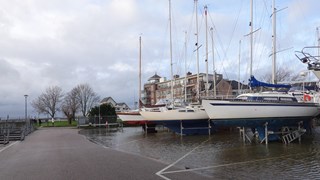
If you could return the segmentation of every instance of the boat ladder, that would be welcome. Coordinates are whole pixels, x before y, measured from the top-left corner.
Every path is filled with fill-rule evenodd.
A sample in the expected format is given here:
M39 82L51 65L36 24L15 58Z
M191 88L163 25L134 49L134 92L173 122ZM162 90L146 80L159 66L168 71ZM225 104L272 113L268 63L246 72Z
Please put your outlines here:
M283 136L282 137L283 142L286 144L288 144L297 139L299 139L300 142L301 137L306 131L306 129L299 129L294 131L293 131Z

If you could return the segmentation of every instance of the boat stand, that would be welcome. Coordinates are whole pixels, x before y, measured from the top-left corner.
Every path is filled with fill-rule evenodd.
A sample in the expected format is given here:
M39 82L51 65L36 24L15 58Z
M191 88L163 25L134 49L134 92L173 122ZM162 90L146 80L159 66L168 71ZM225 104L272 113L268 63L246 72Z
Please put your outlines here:
M261 141L260 143L262 144L265 140L265 144L268 145L268 135L271 134L272 134L272 132L268 132L268 122L267 122L264 124L265 128L265 136Z
M208 126L206 127L199 127L185 128L183 125L183 120L180 120L180 134L181 136L185 135L183 134L183 130L195 130L208 129L208 134L210 137L211 133L211 127L212 129L210 122L211 122L209 118L208 122Z
M246 140L250 142L251 144L251 139L249 137L246 133L246 128L244 127L238 127L240 135L240 138L241 136L243 141L245 144Z
M150 126L148 126L148 122L146 120L143 126L142 124L143 129L145 133L145 134L152 133L156 133L157 132L156 127L156 125L154 124L150 124Z
M260 143L266 142L265 143L267 146L268 144L268 136L272 134L275 134L282 135L282 140L284 144L288 144L297 139L301 142L301 137L306 131L306 129L300 127L303 123L302 121L298 123L298 125L297 130L293 131L290 131L289 128L282 128L281 132L268 131L268 125L267 121L264 125L265 127L265 138L262 139Z
M144 126L145 134L148 134L148 126L146 121L145 120Z

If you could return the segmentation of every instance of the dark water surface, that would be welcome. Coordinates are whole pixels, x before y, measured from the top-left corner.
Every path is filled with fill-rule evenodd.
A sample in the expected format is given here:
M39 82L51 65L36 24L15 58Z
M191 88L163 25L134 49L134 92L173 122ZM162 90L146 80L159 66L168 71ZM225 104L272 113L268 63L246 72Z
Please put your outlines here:
M314 135L308 136L303 136L301 144L296 141L288 145L283 144L280 142L272 142L267 145L256 142L250 143L243 143L238 132L222 132L216 133L210 136L206 135L190 136L182 136L162 130L154 134L144 134L141 127L129 127L122 130L108 130L103 128L97 129L85 129L80 131L80 134L85 135L89 140L106 147L154 159L168 164L168 167L161 172L163 175L173 173L182 173L185 171L190 171L218 179L316 179L320 179L320 127L315 128ZM180 171L173 171L172 166L182 169Z

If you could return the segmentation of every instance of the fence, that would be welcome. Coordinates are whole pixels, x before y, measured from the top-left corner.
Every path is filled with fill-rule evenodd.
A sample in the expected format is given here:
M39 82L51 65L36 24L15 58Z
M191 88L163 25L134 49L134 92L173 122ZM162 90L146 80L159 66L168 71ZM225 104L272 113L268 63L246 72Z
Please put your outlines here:
M79 117L78 120L78 127L85 126L91 126L89 125L96 126L115 126L119 127L123 125L122 124L120 120L119 122L117 116L95 116L93 117Z

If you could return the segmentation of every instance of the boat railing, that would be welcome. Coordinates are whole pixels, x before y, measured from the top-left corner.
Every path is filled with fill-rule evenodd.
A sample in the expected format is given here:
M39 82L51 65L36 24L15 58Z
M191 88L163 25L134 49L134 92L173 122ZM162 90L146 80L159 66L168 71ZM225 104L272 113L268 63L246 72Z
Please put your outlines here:
M289 101L273 100L258 100L250 99L252 100L242 99L232 99L228 101L237 102L251 102L266 103L275 103L290 104L296 104L299 102L295 101Z
M315 52L315 49L320 48L319 46L307 46L309 47L304 47L301 51L297 51L294 53L296 53L295 55L302 63L307 64L308 64L308 70L311 70L320 71L320 56L318 55L314 55L309 52Z
M234 102L252 102L267 103L288 103L286 104L299 103L296 101L291 101L275 100L271 100L255 99L239 99L241 98L237 99L237 98L220 99L214 98L216 99L207 99L210 100L220 100Z
M232 95L228 95L226 96L223 95L215 97L210 96L204 97L201 99L212 100L231 100L236 98L236 96Z

